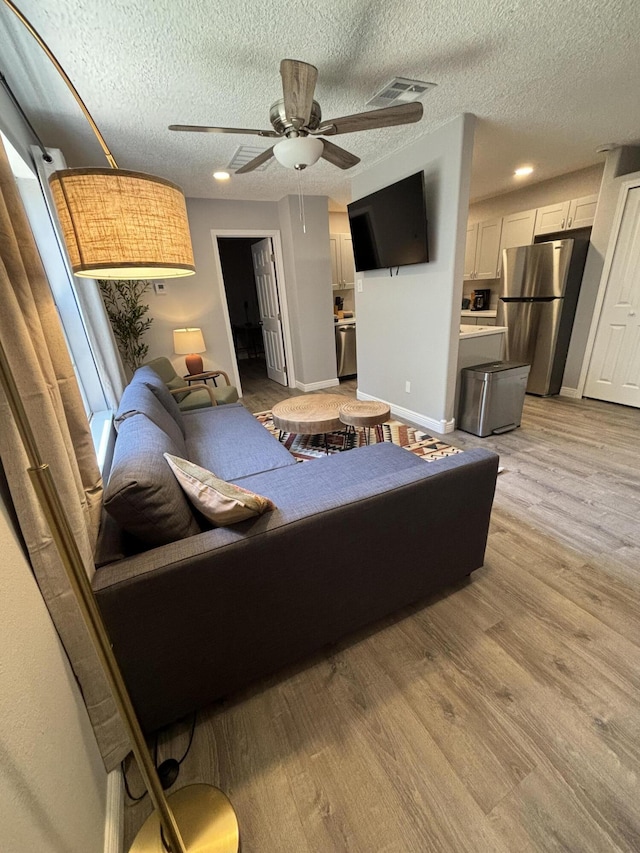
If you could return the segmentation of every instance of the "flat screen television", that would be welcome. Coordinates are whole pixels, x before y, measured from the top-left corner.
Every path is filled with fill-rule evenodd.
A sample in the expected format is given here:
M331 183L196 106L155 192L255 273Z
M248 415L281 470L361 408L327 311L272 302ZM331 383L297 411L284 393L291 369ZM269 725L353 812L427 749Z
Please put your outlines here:
M356 271L380 269L429 262L427 231L427 222L423 171L409 177L353 202L347 206L355 260Z

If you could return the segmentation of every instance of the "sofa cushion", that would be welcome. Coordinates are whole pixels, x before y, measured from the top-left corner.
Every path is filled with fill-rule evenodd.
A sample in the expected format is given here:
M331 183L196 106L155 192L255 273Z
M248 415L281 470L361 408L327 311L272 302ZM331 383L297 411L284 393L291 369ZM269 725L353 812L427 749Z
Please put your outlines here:
M136 370L132 382L142 382L148 386L166 410L173 418L184 435L184 427L181 413L176 401L169 391L166 384L155 371L155 370L146 364Z
M165 453L165 457L178 482L193 505L205 518L218 527L226 526L258 516L275 508L274 504L268 499L246 489L218 478L209 471L187 460Z
M436 462L427 463L414 454L391 443L384 442L335 454L288 468L256 474L236 479L236 484L269 497L285 515L288 511L309 515L368 496L384 489L389 477L411 469L422 470L421 466L429 465L429 470L435 470Z
M115 447L110 477L105 491L104 508L124 529L149 545L156 546L175 541L199 533L201 529L182 490L163 457L165 452L178 456L185 456L184 442L175 441L144 414L136 414L126 419L121 423Z
M124 390L114 420L115 429L119 430L123 421L135 414L144 414L150 419L174 441L180 446L184 440L184 433L174 419L145 382L133 381Z
M187 458L211 471L224 480L234 480L244 476L296 464L296 459L240 404L231 404L183 414L186 434Z

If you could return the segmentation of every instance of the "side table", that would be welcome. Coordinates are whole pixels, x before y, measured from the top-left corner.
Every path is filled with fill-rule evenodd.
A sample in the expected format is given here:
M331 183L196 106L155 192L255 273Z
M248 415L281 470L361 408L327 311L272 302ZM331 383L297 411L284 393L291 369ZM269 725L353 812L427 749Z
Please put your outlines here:
M209 371L198 374L188 374L183 376L189 386L193 382L206 382L210 378L216 388L217 386L216 378L219 376L224 376L227 385L230 385L228 376L224 371L219 370L215 371Z
M368 446L370 439L370 427L377 426L389 420L390 416L390 407L386 403L375 401L364 401L352 400L344 404L340 407L339 414L340 421L347 426L348 429L355 431L355 427L361 427L365 428L365 441Z

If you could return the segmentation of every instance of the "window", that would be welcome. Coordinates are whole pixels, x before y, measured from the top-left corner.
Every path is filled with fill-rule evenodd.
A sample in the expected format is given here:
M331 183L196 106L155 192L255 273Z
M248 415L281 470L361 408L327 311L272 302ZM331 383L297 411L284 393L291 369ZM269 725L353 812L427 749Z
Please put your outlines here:
M60 243L40 181L32 165L27 163L16 150L8 139L0 132L36 243L48 278L84 403L87 416L90 421L95 445L100 458L100 448L104 443L105 423L110 423L108 405L77 300L73 282L64 251Z

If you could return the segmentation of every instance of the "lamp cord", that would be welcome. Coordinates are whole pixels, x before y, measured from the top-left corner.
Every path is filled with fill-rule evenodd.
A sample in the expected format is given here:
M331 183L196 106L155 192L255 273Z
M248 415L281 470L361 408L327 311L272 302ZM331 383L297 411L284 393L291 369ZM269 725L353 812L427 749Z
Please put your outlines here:
M187 757L190 751L193 742L197 717L197 712L194 712L192 720L189 739L187 747L180 760L170 759L166 761L176 764L178 768ZM140 796L135 796L131 793L126 773L125 758L121 763L124 785L127 796L132 802L137 802L145 798L148 792L145 790ZM159 772L165 762L158 766L158 734L156 733L154 741L154 764ZM163 784L163 788L171 786L175 780L174 778L168 786ZM159 774L162 783L162 773Z

